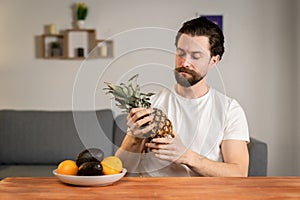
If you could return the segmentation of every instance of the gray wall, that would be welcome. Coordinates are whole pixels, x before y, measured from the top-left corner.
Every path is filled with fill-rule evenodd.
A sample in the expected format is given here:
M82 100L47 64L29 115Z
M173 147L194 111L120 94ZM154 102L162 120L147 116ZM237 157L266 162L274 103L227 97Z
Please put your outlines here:
M300 51L300 37L299 39L300 31L300 23L299 25L300 17L299 11L300 7L300 1L295 0L296 4L296 6L295 6L298 10L298 12L295 12L296 18L298 23L294 23L296 24L297 31L295 31L295 32L297 36L294 41L297 45L297 48L295 52L295 58L297 58L296 64L297 74L297 79L296 77L297 82L296 86L297 86L295 91L296 91L297 96L296 100L297 100L295 105L297 106L297 113L296 122L294 123L298 124L296 126L295 135L298 135L298 139L295 141L300 141L300 122L299 124L300 118L300 108L299 104L300 100L300 78L300 67L299 69L300 63L300 55L299 57ZM297 152L295 156L298 158L300 157L299 155L300 149L300 145L296 145L298 148L296 152ZM300 174L300 159L296 159L298 162L299 163L295 165L299 168L298 169L297 173Z
M55 23L59 29L72 28L71 5L75 2L71 0L60 1L56 0L0 0L0 92L1 96L0 109L30 109L65 110L73 108L72 102L74 98L73 87L82 89L74 97L80 96L84 103L75 108L84 109L111 107L110 101L99 88L103 86L102 81L117 81L125 73L135 67L146 63L155 62L172 67L174 65L173 54L169 53L149 50L137 51L118 57L128 49L132 49L143 36L150 37L150 42L158 41L171 49L173 41L172 32L180 27L182 23L198 14L222 14L224 18L224 32L226 40L226 52L218 68L223 80L226 94L237 99L244 108L248 118L251 135L267 142L269 146L269 175L300 175L300 160L298 142L300 138L300 126L298 122L300 118L300 91L300 71L298 67L300 62L298 54L300 45L299 40L299 18L300 3L296 0L218 0L211 1L197 0L182 1L178 0L149 1L143 0L111 1L97 0L85 1L90 8L86 26L97 29L97 38L113 38L115 43L115 58L82 62L74 60L45 60L37 58L39 46L38 36L44 33L44 25ZM165 33L165 39L158 35L141 35L134 28L160 27L165 29L154 33ZM169 79L156 69L148 75L169 83ZM89 66L89 71L81 70L83 66ZM78 73L87 75L80 79L80 75L76 78Z

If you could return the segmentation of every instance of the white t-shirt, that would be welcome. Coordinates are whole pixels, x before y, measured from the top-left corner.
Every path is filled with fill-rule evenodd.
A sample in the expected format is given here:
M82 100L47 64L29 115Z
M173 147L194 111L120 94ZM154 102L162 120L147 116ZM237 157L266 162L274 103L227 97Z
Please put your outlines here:
M164 89L159 93L152 97L151 102L153 107L161 109L168 117L172 123L173 129L181 139L184 145L189 149L209 159L216 161L223 161L223 159L220 147L222 140L239 140L249 142L249 135L248 126L245 114L242 108L237 101L228 97L212 88L210 88L207 94L199 98L193 99L187 99L177 94L174 89L170 90ZM153 153L146 153L142 158L139 166L139 170L143 176L198 176L186 166L163 161L155 157Z

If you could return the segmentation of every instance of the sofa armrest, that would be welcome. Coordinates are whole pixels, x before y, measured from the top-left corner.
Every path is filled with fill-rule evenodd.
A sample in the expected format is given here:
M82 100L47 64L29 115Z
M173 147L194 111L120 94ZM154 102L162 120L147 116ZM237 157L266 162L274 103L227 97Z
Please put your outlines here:
M249 158L249 167L248 176L266 176L267 174L268 153L267 145L266 143L251 137L250 139L250 143L248 144Z

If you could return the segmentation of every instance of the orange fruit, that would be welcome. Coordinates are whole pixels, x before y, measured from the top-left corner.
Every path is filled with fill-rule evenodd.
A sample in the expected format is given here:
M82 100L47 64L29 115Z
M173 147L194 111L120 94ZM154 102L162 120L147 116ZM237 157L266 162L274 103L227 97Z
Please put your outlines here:
M110 156L105 158L104 158L101 163L102 167L102 172L104 175L117 174L121 172L123 168L122 163L122 162L118 157L114 156Z
M75 161L71 160L65 160L63 161L59 164L57 169L57 173L65 175L77 175L78 169L78 168Z

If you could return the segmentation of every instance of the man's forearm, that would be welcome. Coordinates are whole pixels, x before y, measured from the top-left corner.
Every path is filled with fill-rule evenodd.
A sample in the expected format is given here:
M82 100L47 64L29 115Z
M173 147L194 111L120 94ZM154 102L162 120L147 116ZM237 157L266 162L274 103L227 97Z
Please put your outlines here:
M126 151L136 153L140 153L144 150L145 146L146 138L142 138L136 137L131 134L131 132L128 132L123 141L120 148Z
M229 176L246 177L247 177L248 173L248 169L236 163L231 163L219 162L210 160L205 157L198 154L189 150L189 151L185 152L187 153L187 159L184 160L184 164L186 164L190 169L199 174L202 176L221 176L225 177Z

